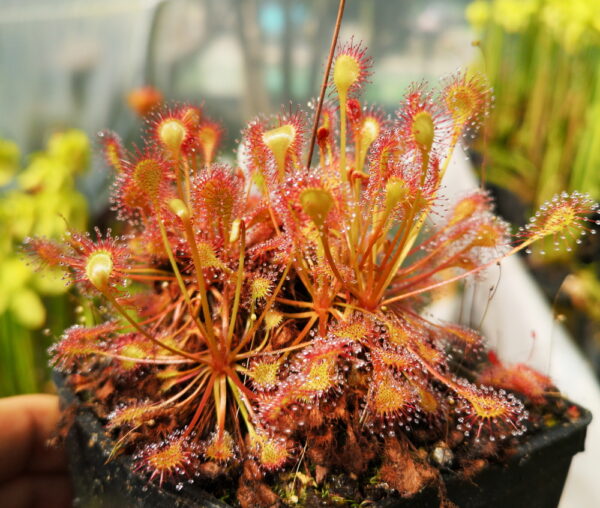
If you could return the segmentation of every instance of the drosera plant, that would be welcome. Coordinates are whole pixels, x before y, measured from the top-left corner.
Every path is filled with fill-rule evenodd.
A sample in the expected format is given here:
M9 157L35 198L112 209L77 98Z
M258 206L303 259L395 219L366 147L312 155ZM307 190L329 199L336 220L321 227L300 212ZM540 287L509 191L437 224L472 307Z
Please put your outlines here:
M102 134L106 157L116 174L113 192L114 209L127 226L126 235L68 233L64 245L36 238L28 245L47 265L65 267L82 292L105 303L98 308L96 325L70 327L51 351L55 368L63 372L75 392L84 392L115 441L113 453L133 455L137 471L162 485L181 484L184 479L226 477L238 480L237 501L245 507L277 502L275 491L288 493L290 503L307 495L305 485L326 482L331 471L379 479L406 496L431 483L441 484L439 473L417 447L440 442L461 450L466 458L493 456L527 431L532 404L545 405L556 393L549 379L525 367L504 367L496 357L488 362L482 338L477 331L432 319L422 311L432 291L474 275L543 238L584 232L599 207L581 194L566 195L544 207L530 227L512 238L509 226L493 214L490 197L476 189L448 207L441 225L433 229L428 220L442 199L441 184L454 149L464 135L478 126L490 102L490 92L481 78L458 72L434 92L423 83L410 88L393 119L360 101L359 92L369 76L370 61L363 46L352 41L339 47L332 62L331 99L315 117L316 164L312 165L307 114L298 109L251 122L243 135L239 168L214 161L222 130L195 106L178 106L150 114L144 147L130 154L113 133ZM408 480L403 472L409 463L414 475Z

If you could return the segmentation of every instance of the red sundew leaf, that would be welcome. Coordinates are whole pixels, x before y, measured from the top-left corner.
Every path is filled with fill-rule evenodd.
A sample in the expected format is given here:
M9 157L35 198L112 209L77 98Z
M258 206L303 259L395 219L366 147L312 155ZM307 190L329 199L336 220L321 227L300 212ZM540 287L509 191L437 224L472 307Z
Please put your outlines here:
M374 361L393 369L398 372L409 372L415 369L418 364L414 356L409 353L404 349L391 347L378 347L370 349L370 353Z
M230 462L237 456L237 450L232 436L226 431L220 433L216 430L205 442L202 447L202 452L205 458L212 461L223 464Z
M248 251L249 257L257 262L263 262L268 260L271 262L284 267L289 261L292 254L293 246L290 238L284 235L280 235L273 238L268 238L252 246ZM260 231L266 236L273 233L272 228L267 231ZM258 233L255 228L253 228L254 233Z
M472 435L476 440L484 436L493 441L497 439L502 440L510 436L520 436L526 431L523 422L527 419L528 414L523 405L512 393L506 393L503 389L497 390L487 386L476 387L465 380L459 380L458 384L453 382L452 387L460 397L458 404L455 410L458 415L458 424L457 429L463 431L467 437Z
M111 336L118 328L117 323L110 321L91 327L85 327L78 325L73 326L65 331L59 341L50 347L49 352L51 359L51 363L60 370L69 370L78 365L81 360L94 355L101 354L106 350L100 342Z
M491 90L484 77L478 74L468 77L466 72L460 72L446 80L446 83L440 94L440 99L444 104L452 118L453 124L454 135L458 136L466 130L475 131L482 121L485 114L489 109L491 104L492 98Z
M362 150L366 153L367 149L379 138L380 134L387 130L390 126L390 122L385 113L382 109L374 105L364 106L361 107L360 103L356 100L357 106L361 108L359 113L353 113L352 118L349 111L348 118L351 123L352 130L355 142L359 136L362 144L367 146L362 146ZM353 104L354 99L350 99L347 104Z
M370 320L357 313L346 321L338 321L335 326L330 328L330 333L336 337L352 341L358 343L368 343L374 334L373 324Z
M239 213L242 205L241 201L244 184L228 165L218 164L199 174L193 181L191 196L194 216L196 225L212 238L229 238L232 224Z
M145 422L150 421L152 417L160 411L160 409L156 403L149 402L145 403L138 402L131 405L123 405L118 407L107 416L108 422L108 428L111 429L122 427L137 427Z
M389 128L384 128L373 144L371 148L368 161L369 167L369 179L366 191L366 195L369 201L374 201L376 196L381 193L391 175L392 169L401 157L403 152L402 140L397 129Z
M306 230L319 228L324 224L331 228L338 229L344 217L348 213L346 201L339 186L331 186L326 178L318 171L311 171L289 176L277 192L277 197L273 199L272 204L286 231L290 233L294 242L301 248L307 243Z
M302 165L302 154L305 141L306 129L306 118L304 112L297 110L279 114L275 121L271 121L272 128L263 132L261 140L267 149L269 160L262 173L269 186L275 186L283 181L287 175L294 174Z
M133 222L137 222L141 218L156 220L166 206L170 197L174 197L172 185L176 176L176 168L154 148L148 148L143 151L137 151L131 161L125 161L122 166L122 171L113 184L111 200L113 204L112 209L118 212L118 219Z
M532 368L522 363L510 367L506 367L497 359L495 363L486 368L478 377L479 383L505 389L514 392L519 393L524 395L535 403L541 404L544 402L546 393L551 390L554 386L551 379Z
M264 357L264 358L253 360L248 370L248 376L251 378L254 388L260 391L267 391L276 388L279 381L279 373L281 364L279 359L271 357Z
M560 195L556 195L549 201L542 205L527 225L519 230L516 236L524 242L532 242L542 240L548 236L553 240L555 249L558 250L560 243L567 244L567 250L572 249L568 242L573 241L577 243L581 242L581 236L594 231L586 226L586 222L599 224L600 220L591 217L598 214L599 205L586 194L575 191L570 194L564 192Z
M295 388L299 400L309 400L313 398L318 397L328 392L338 386L341 381L337 365L337 357L329 357L327 358L315 359L308 361L306 366L296 380Z
M199 447L191 441L182 436L181 432L177 431L161 442L147 444L141 451L134 455L135 467L134 471L140 471L149 475L150 481L157 480L160 486L166 481L170 481L174 480L176 476L189 476L193 467L199 456Z
M274 393L269 393L258 397L260 420L266 423L275 423L289 407L297 401L299 396L296 385L294 383L295 379L289 379L280 383Z
M251 174L256 173L265 174L267 167L267 162L269 159L269 151L263 141L263 135L266 129L266 119L257 118L247 126L243 133L243 146L245 147L246 161Z
M53 240L39 237L29 237L24 240L24 250L33 260L37 262L37 269L41 269L47 267L55 267L60 265L67 254L65 246Z
M345 339L330 339L328 340L320 341L315 345L305 348L294 360L292 366L298 373L292 379L292 385L298 399L304 401L318 398L335 389L344 381L340 371L339 359L348 358L350 354L351 342Z
M62 263L72 271L75 283L79 284L85 292L98 290L95 279L90 267L95 260L101 260L108 271L104 276L106 277L106 286L103 290L113 290L126 279L126 272L129 268L129 252L127 247L119 237L112 238L110 229L107 230L105 238L96 227L96 241L92 240L88 233L82 234L75 232L68 232L67 237L72 252L68 255L63 257Z
M356 96L362 88L368 81L371 74L370 69L372 66L372 58L367 55L367 48L363 46L361 42L355 42L353 38L349 42L338 44L333 63L329 86L331 90L343 88L349 96Z
M390 418L394 419L397 418L404 419L414 411L415 407L416 397L413 387L407 381L399 379L389 370L382 366L375 369L372 376L369 389L368 402L369 410L373 418L381 419Z
M200 124L196 132L197 143L202 153L205 165L210 165L213 161L218 148L224 133L224 130L221 124L205 119Z
M458 224L460 224L474 216L476 216L483 212L491 212L493 204L492 199L487 191L476 190L460 199L454 206L449 218L448 223L451 226Z
M480 350L483 344L483 336L475 330L455 324L446 324L440 327L441 333L449 333L451 342L456 342L469 350Z
M413 85L405 96L401 108L397 110L396 115L398 119L396 123L397 132L405 151L420 155L425 148L421 139L419 127L419 119L427 117L431 123L433 128L432 136L431 140L428 144L429 148L442 142L446 141L448 133L448 118L435 100L431 91L427 90L425 83L422 83Z
M102 145L104 157L106 162L117 174L121 174L124 170L124 165L126 157L126 153L122 145L122 141L118 135L110 131L105 130L100 132L98 136Z
M148 132L147 135L147 141L150 147L162 147L166 157L173 157L172 150L164 144L164 130L165 126L171 123L180 127L181 131L181 138L179 141L179 151L186 156L193 152L196 148L197 139L195 133L202 115L200 107L195 106L186 105L175 108L166 108L162 110L154 112L147 117Z
M413 384L418 398L418 403L416 404L421 413L430 419L435 419L443 414L444 407L444 397L435 389L425 383L422 382Z
M270 436L265 433L258 433L254 440L254 454L259 464L264 470L272 472L279 470L287 463L291 455L291 451L286 439L282 437L274 437Z

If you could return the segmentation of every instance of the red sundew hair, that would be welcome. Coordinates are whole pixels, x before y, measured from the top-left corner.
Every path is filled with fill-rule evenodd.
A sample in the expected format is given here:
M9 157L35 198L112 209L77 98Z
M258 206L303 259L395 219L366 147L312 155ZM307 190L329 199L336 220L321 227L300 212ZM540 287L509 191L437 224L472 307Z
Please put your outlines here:
M119 335L112 340L110 346L110 352L126 358L118 358L114 361L116 366L121 372L125 371L130 372L143 366L135 360L138 359L145 359L154 356L158 352L156 345L148 342L143 335L136 333L126 333ZM130 360L124 359L129 357Z
M202 445L202 452L205 458L209 460L224 464L228 463L235 459L237 455L237 448L233 439L227 431L220 432L217 430L211 434L208 438Z
M478 352L482 350L483 346L483 338L481 334L474 330L457 324L445 324L439 327L442 333L447 334L446 337L453 346L454 347L458 347L466 352Z
M355 313L345 321L340 321L335 325L330 327L330 332L333 336L350 341L350 343L359 344L369 343L373 338L378 336L375 330L373 321L369 317L359 313Z
M372 57L367 56L367 49L360 41L356 43L352 37L349 41L337 46L332 68L329 85L331 90L335 90L334 78L335 66L339 59L348 57L354 60L358 65L358 74L357 78L348 90L348 96L352 97L357 95L365 84L369 83L369 78L372 74L370 70L372 66Z
M108 419L107 428L111 429L117 428L121 426L126 427L136 427L158 414L161 410L156 407L155 403L149 402L138 402L140 401L129 404L121 404L107 415L107 421Z
M405 348L397 347L385 343L382 347L372 347L370 353L374 362L384 367L392 369L397 372L407 373L412 371L418 367L418 362L415 356L409 353Z
M290 261L293 251L293 241L285 235L278 235L273 237L274 232L271 227L266 227L263 223L262 227L258 225L250 230L251 235L247 238L254 240L254 245L248 249L248 255L257 261L264 261L271 255L270 262L276 265L284 266Z
M412 204L415 197L420 194L420 198L424 200L421 206L426 209L432 205L436 197L436 190L438 189L440 181L440 158L434 153L430 156L424 180L423 173L419 168L421 163L421 156L416 157L417 164L414 159L404 157L393 159L390 164L388 180L394 178L401 180L409 191L407 195L406 206Z
M117 134L107 130L103 130L98 134L98 138L102 146L104 158L108 166L110 166L117 174L121 174L124 170L124 162L126 155L120 138Z
M296 378L288 379L279 381L276 391L273 393L260 394L257 398L260 420L270 425L275 424L278 420L292 405L298 401L299 395L295 382Z
M306 348L294 359L294 363L290 367L291 374L279 382L276 392L263 395L259 398L260 416L269 422L274 422L295 403L310 401L316 402L327 394L337 389L344 379L338 368L338 360L349 356L350 341L335 338L322 341Z
M343 380L339 368L339 360L348 357L350 342L344 339L333 338L325 340L303 350L296 358L292 369L300 367L294 377L293 388L299 400L315 400L336 389Z
M356 99L352 98L347 101L347 116L355 141L368 121L374 121L377 125L378 129L378 133L375 139L388 127L385 112L378 107L373 105L367 106L362 104Z
M258 391L261 392L270 391L277 387L279 381L278 377L282 362L280 358L270 355L268 356L252 360L248 369L248 374L251 379L252 386Z
M386 131L389 123L383 110L376 106L371 105L369 106L363 106L361 113L359 122L355 125L351 124L353 137L356 148L356 156L359 157L359 164L362 165L370 161L368 155L373 149L376 141L382 133ZM364 178L371 177L365 175Z

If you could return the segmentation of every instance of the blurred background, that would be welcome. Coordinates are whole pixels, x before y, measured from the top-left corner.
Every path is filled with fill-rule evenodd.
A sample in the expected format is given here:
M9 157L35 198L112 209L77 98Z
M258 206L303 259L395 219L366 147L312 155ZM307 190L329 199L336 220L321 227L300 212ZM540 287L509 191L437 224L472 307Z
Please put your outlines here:
M60 276L41 276L26 265L18 249L27 235L61 236L68 224L77 229L110 222L107 172L98 150L97 133L104 129L115 130L127 144L137 142L143 122L127 103L129 94L144 84L160 90L166 100L203 104L205 113L225 125L226 135L222 153L232 159L241 128L258 113L275 113L294 104L304 106L317 95L337 9L335 0L0 0L0 335L0 396L47 389L46 347L81 311L75 296L67 293ZM348 0L340 38L363 40L374 59L373 79L364 98L394 112L408 83L424 79L434 82L460 68L472 67L486 74L495 92L495 106L480 136L466 149L475 169L497 198L499 211L513 223L522 224L534 209L561 189L578 189L600 197L600 0ZM566 324L591 366L600 373L600 302L598 234L576 251L528 256L527 261L543 286L555 316Z

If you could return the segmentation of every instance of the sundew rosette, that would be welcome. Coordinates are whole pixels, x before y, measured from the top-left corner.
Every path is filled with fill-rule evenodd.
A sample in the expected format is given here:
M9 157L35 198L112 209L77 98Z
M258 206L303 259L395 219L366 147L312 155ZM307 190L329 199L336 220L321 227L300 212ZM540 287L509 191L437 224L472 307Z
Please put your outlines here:
M115 211L127 222L127 237L70 235L64 248L37 239L30 247L50 264L65 266L79 287L105 301L106 308L88 328L70 328L53 350L55 368L64 371L76 390L85 390L115 439L115 452L133 454L138 471L161 483L186 477L240 476L239 496L249 496L252 488L275 495L263 481L284 474L302 459L306 464L360 474L378 465L375 450L405 446L414 439L439 440L451 430L480 453L495 454L498 441L516 439L526 431L531 393L538 402L552 386L548 378L529 376L525 368L510 371L499 362L485 372L484 340L475 330L431 318L422 312L433 290L477 273L542 238L565 234L593 219L597 205L574 193L545 208L525 235L511 236L509 227L492 214L490 196L478 189L449 204L445 222L433 229L428 218L441 197L440 186L452 152L466 131L475 128L490 100L482 79L456 74L437 92L422 84L410 88L393 119L360 102L359 90L369 75L369 60L360 44L341 45L333 64L332 98L317 121L318 165L306 166L308 115L300 110L253 120L244 133L245 168L233 167L214 160L221 129L197 107L185 106L153 113L148 122L146 146L132 154L123 148L115 135L104 133L107 160L117 173L112 198Z

